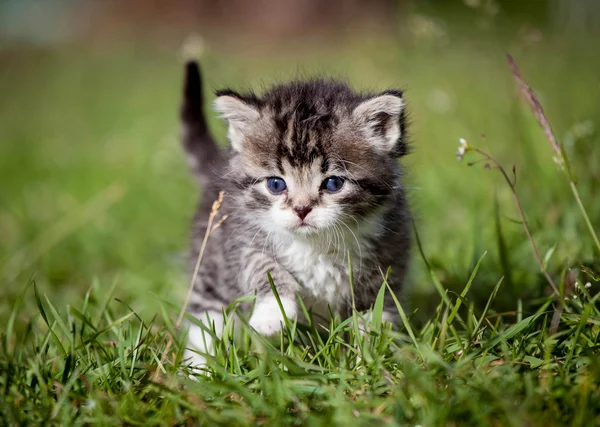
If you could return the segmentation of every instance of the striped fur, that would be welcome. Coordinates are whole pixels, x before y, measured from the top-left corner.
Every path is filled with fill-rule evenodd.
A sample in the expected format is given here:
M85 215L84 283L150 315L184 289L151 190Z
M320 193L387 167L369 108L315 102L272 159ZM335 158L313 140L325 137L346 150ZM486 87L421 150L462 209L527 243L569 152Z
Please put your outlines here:
M390 284L395 291L400 291L407 267L410 245L410 216L403 187L403 173L397 159L407 153L404 104L401 91L392 90L377 94L358 94L342 83L330 80L299 81L273 87L260 97L252 93L240 94L229 89L218 91L215 107L228 124L231 145L227 151L220 151L208 133L202 107L202 92L198 64L189 63L187 69L182 116L185 147L199 181L204 187L204 195L193 222L191 264L195 263L205 231L209 209L219 189L226 191L222 211L228 218L209 240L188 311L201 320L213 319L217 333L222 326L222 310L237 297L257 293L256 308L249 321L261 333L270 334L280 330L282 317L267 280L267 272L271 273L288 317L295 317L299 310L295 299L298 293L314 312L325 316L328 304L336 313L348 314L351 300L347 253L351 255L355 285L355 298L358 310L371 308L382 282L381 271L391 267ZM189 333L190 355L197 365L205 360L195 352L210 353L213 344L196 328ZM283 178L288 188L280 194L274 194L267 188L267 180L273 177ZM338 192L329 191L323 182L333 176L342 178L343 185ZM392 300L386 300L386 318L395 318ZM298 206L309 213L301 219Z

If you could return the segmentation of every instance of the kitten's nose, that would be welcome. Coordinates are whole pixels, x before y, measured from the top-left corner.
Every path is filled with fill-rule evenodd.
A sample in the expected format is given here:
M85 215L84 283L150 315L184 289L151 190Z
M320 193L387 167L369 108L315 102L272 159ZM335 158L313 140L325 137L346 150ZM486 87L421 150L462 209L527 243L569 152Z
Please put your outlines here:
M312 208L313 207L307 206L297 206L293 208L293 209L300 219L302 220L311 212Z

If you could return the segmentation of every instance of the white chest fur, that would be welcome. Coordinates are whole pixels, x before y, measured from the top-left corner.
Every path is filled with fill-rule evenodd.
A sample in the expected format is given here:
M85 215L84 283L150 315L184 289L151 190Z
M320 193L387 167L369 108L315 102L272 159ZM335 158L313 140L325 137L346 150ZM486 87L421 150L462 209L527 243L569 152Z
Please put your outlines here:
M340 308L342 302L350 296L351 290L346 257L343 252L336 254L328 253L312 245L308 242L300 240L293 240L285 245L282 245L278 253L280 261L294 276L300 284L300 294L306 302L322 311L328 304L335 310Z

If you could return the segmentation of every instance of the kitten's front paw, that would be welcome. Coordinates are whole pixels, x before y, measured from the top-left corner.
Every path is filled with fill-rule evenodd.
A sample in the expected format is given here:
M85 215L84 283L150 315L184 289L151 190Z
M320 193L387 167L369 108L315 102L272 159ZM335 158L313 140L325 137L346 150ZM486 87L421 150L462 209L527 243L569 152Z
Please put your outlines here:
M284 318L278 303L274 296L270 296L258 299L249 323L259 333L267 336L272 335L280 331L285 324ZM286 315L289 320L295 319L297 315L296 303L293 299L281 297L281 302Z

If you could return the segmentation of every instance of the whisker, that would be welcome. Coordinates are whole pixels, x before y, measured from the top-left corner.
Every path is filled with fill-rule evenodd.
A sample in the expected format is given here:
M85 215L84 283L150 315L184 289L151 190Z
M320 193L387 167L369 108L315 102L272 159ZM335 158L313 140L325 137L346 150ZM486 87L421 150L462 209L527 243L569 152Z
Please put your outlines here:
M346 224L342 221L340 221L341 224L345 226L352 235L354 238L354 239L356 242L359 253L359 272L362 268L362 252L361 245L358 238L348 225Z

